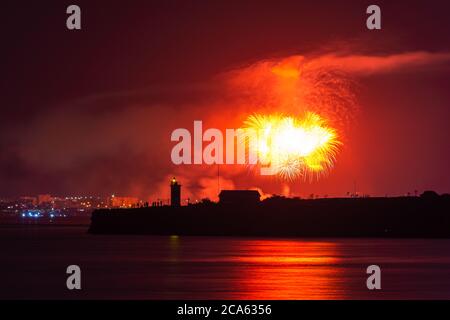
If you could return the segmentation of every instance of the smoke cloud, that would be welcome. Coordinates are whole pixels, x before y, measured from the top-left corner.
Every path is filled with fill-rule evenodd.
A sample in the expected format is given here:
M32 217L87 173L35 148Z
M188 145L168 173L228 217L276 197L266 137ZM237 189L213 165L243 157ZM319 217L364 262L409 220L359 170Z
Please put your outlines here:
M169 88L119 94L115 93L80 99L59 107L45 110L22 125L2 127L1 138L0 179L11 187L11 193L22 194L34 194L48 192L55 194L114 194L133 195L150 200L167 198L169 179L175 175L183 186L183 198L200 199L206 197L213 199L217 197L218 182L220 188L249 188L258 184L264 194L265 184L278 184L269 178L256 176L244 167L231 167L221 166L219 182L217 178L217 166L176 166L171 163L170 151L174 143L170 143L170 133L177 128L192 128L193 120L203 120L204 126L222 129L239 127L244 119L253 112L278 112L294 114L308 109L324 115L345 134L346 126L354 121L360 109L357 100L358 77L416 69L420 67L442 65L450 60L450 53L434 53L421 51L378 56L348 54L298 55L259 61L217 76L211 85L186 86L183 90Z

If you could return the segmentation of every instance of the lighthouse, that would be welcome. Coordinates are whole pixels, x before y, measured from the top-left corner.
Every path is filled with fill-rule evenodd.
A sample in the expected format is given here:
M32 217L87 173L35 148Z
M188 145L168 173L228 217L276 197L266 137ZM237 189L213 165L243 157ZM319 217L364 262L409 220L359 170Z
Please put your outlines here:
M171 186L171 206L174 207L179 207L181 204L181 186L177 181L175 177L173 177L171 181L170 188Z

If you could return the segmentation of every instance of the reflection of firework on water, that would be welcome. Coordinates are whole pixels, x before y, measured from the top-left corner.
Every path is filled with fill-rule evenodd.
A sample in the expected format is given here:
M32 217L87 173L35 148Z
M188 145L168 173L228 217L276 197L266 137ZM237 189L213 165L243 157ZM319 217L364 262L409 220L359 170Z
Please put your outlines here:
M249 148L258 155L259 162L263 165L270 165L273 173L286 180L291 180L301 177L311 179L327 172L333 167L337 151L340 144L336 130L328 126L325 120L317 114L310 112L306 112L302 118L296 118L280 114L264 115L256 114L249 117L244 124L244 130L257 132L257 140L250 141Z

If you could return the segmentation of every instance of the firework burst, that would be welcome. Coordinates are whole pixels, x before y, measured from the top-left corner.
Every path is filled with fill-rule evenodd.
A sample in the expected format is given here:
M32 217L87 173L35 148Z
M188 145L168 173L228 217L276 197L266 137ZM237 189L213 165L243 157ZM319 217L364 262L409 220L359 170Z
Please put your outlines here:
M317 114L312 112L307 112L301 117L295 117L278 114L267 115L255 114L248 117L244 124L244 130L252 131L257 133L257 139L249 144L249 148L258 155L260 165L269 165L273 173L286 180L293 180L301 177L311 179L327 173L333 166L335 161L335 157L341 143L339 140L336 130L328 126L325 120Z

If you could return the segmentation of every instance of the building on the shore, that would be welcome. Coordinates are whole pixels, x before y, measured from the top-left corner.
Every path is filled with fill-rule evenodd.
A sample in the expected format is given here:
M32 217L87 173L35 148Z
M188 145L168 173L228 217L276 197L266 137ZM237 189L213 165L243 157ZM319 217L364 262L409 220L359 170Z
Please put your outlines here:
M37 204L40 205L47 204L51 204L53 200L53 197L49 194L39 194L37 197Z
M249 204L253 205L259 203L261 195L258 191L254 190L222 190L219 195L219 203L229 205L238 205Z
M110 199L110 206L113 208L130 208L135 206L140 203L139 199L135 197L130 197L118 196L112 195Z

